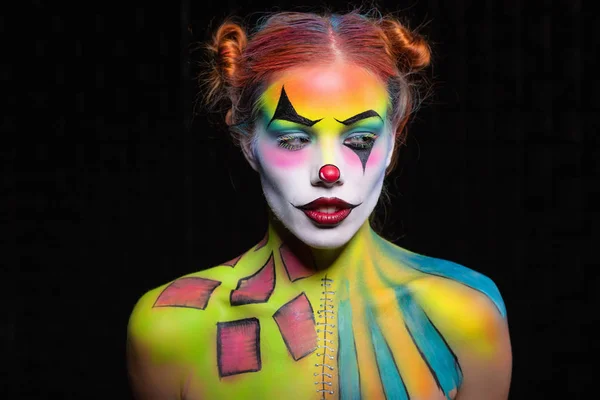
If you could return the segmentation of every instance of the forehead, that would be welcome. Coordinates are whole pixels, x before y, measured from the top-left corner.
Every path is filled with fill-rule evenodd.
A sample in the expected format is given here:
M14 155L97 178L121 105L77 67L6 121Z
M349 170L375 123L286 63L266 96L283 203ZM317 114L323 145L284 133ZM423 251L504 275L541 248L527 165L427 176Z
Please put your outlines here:
M388 105L388 94L385 86L380 79L365 69L349 64L337 63L331 64L302 66L287 70L274 76L260 99L261 105L268 118L272 117L277 106L283 86L289 99L297 113L309 119L318 119L331 117L342 120L370 109L375 110L384 118Z

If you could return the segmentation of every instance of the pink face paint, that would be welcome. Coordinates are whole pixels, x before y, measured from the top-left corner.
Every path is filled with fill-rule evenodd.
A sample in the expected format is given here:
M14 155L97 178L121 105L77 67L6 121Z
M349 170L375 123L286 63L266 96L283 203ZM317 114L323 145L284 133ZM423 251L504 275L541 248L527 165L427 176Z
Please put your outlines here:
M259 143L261 158L264 163L272 167L281 168L293 168L305 165L309 159L309 154L307 150L303 149L295 151L291 151L277 146L262 142L263 143Z
M382 161L383 157L383 151L379 148L374 148L371 152L368 159L366 164L366 168L372 167L379 166Z
M362 174L362 171L363 167L360 159L358 155L351 149L345 146L343 146L341 150L344 161L347 165L353 169L356 169L356 171L361 171Z

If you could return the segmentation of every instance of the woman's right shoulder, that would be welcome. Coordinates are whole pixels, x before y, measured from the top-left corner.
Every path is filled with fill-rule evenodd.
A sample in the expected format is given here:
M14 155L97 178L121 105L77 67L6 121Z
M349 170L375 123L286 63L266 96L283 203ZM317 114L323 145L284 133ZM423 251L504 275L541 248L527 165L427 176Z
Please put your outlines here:
M137 300L129 317L127 329L128 341L142 344L145 348L158 348L184 344L188 340L192 342L197 339L198 331L206 331L205 327L216 323L217 319L225 313L226 305L224 295L227 291L227 279L222 279L227 271L218 271L219 266L180 277L146 292ZM188 337L195 334L196 338Z

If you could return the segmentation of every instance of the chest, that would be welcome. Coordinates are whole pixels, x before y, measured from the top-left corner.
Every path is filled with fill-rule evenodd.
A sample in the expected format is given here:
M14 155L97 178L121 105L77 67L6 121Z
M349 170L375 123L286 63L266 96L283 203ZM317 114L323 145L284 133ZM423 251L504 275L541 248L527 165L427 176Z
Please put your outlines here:
M250 398L259 394L260 398L323 399L373 399L396 398L451 399L461 380L460 367L456 358L442 336L420 308L411 298L393 291L377 294L379 300L374 302L362 296L347 296L326 282L313 290L281 291L265 304L249 304L226 313L208 329L212 330L199 345L206 349L205 356L194 366L189 387L189 398ZM203 386L199 382L212 382Z

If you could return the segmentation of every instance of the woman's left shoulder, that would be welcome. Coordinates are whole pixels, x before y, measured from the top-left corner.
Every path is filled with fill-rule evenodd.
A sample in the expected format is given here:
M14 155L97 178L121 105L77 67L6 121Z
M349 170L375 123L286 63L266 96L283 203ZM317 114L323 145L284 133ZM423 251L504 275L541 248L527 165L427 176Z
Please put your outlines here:
M492 279L475 270L447 260L419 255L411 253L410 258L411 267L420 271L422 275L408 284L409 291L426 314L443 336L457 346L465 345L474 350L478 350L482 354L490 354L499 340L499 336L507 333L506 310L502 296L497 286Z
M404 262L420 272L418 278L411 280L406 286L406 292L413 301L414 308L419 308L455 354L463 375L463 379L458 394L458 399L507 399L510 385L512 364L512 352L504 302L499 290L493 280L481 273L451 261L423 256L408 252L402 257Z

